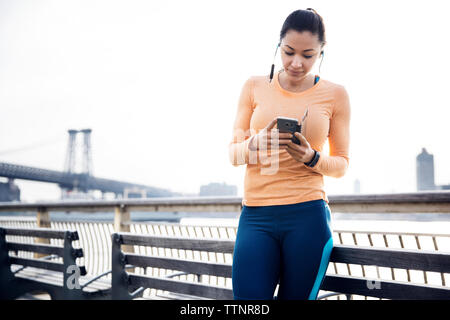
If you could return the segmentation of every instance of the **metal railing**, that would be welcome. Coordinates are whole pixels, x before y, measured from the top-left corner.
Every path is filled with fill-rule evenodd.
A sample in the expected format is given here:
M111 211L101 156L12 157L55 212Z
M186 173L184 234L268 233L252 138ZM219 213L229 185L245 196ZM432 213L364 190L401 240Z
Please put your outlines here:
M83 248L85 254L80 263L85 265L89 274L98 275L111 269L111 233L118 231L159 235L178 235L196 238L211 238L236 239L237 226L199 225L184 225L177 223L159 223L151 222L141 223L131 222L130 211L147 211L151 221L152 212L214 212L240 212L242 199L237 197L200 197L194 198L125 199L109 201L63 201L32 203L0 203L0 211L18 212L29 211L37 212L36 218L0 218L0 225L12 227L35 227L49 225L53 228L77 230L81 239L73 244L74 246ZM402 213L450 213L450 191L434 191L407 194L329 196L329 205L332 213L387 213L391 214ZM333 239L335 243L342 244L423 250L450 251L450 234L399 232L389 232L369 230L333 230ZM373 278L393 280L398 279L410 282L428 283L446 286L450 285L450 278L448 274L367 266L358 266L346 264L331 263L326 273L334 274L361 275ZM232 263L232 258L230 254L211 253L135 246L128 250L141 254L176 257L215 262ZM114 221L106 222L66 221L50 221L49 211L80 212L101 212L110 211L114 212ZM211 276L202 276L201 281L206 283L225 286L231 288L231 279ZM135 272L139 274L149 274L157 276L167 276L174 271L155 268L136 268ZM180 280L197 281L194 275L180 275ZM145 295L159 294L154 289L147 289Z

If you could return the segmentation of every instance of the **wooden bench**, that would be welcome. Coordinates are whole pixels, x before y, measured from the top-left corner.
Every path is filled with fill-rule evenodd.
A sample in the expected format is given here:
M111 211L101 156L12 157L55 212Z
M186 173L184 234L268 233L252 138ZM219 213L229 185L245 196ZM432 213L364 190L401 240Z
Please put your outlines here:
M394 249L390 249L342 245L335 245L330 256L330 262L342 263L365 266L373 266L411 270L437 272L441 273L442 278L444 273L450 273L450 253L420 250ZM418 284L405 281L389 280L369 279L363 276L331 275L326 275L320 290L330 291L347 295L349 299L353 295L357 295L397 300L446 300L450 299L450 287L427 284Z
M215 299L224 300L233 299L232 289L198 282L175 279L179 275L196 275L196 279L201 279L201 275L207 275L231 278L231 264L196 261L171 257L151 256L125 252L121 251L121 245L149 246L160 248L191 250L233 254L234 241L228 240L167 237L126 233L113 233L112 238L112 299L133 299L141 297L145 288L152 288L170 292L159 297L170 299ZM335 295L345 295L349 300L354 295L392 299L450 299L450 287L387 280L371 279L364 277L326 274L320 289L329 292L318 297L322 299ZM330 262L359 265L398 268L446 273L450 273L450 253L397 249L389 249L357 246L335 245L330 256ZM174 270L172 274L163 277L144 275L127 272L128 267L150 267Z
M159 298L174 299L209 299L228 300L233 299L232 290L224 287L197 282L175 279L177 276L191 274L196 275L197 279L201 279L201 275L210 275L231 278L231 265L229 264L207 262L168 257L151 256L125 252L121 251L121 245L132 245L189 250L198 250L207 252L232 253L234 248L234 241L165 237L124 233L113 233L112 238L112 299L132 299L141 297L145 288L152 288L171 292L170 294L158 296ZM174 270L178 271L164 277L141 275L127 272L126 267L140 267L145 268L150 267Z
M87 276L85 267L76 265L76 259L83 256L83 249L72 247L72 242L79 239L77 231L58 230L47 228L2 228L0 230L0 299L15 299L27 293L34 292L46 292L54 299L106 299L111 298L111 289L110 282L99 277ZM17 236L50 239L63 239L63 246L47 244L42 244L7 241L6 236ZM19 257L18 251L39 253L48 255L41 258L31 258ZM62 263L54 260L62 258ZM16 253L10 256L10 252Z

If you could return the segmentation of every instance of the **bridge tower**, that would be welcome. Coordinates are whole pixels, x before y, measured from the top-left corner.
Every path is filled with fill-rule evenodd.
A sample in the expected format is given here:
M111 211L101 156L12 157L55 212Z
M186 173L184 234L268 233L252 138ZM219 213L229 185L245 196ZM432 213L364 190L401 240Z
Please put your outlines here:
M69 137L64 168L64 172L68 174L81 174L85 176L91 176L93 173L92 157L91 144L91 135L92 129L87 129L79 130L69 129L68 131ZM90 198L90 194L85 192L81 192L77 188L73 188L76 190L70 190L62 187L61 199L74 198ZM77 137L80 132L83 136L83 149L81 165L81 172L76 172L78 167L78 150Z
M76 139L78 131L79 130L75 130L72 129L68 130L69 136L69 138L65 161L64 172L69 173L74 173L75 171L76 157Z
M83 149L83 160L82 173L84 173L88 175L92 175L92 165L91 144L91 134L92 130L90 129L82 129L84 130L79 131L83 133L84 140Z

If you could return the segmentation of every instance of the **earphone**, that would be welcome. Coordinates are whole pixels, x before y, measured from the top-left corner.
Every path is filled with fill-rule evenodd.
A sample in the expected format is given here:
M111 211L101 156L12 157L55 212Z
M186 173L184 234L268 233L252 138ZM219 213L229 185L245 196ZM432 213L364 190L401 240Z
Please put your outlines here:
M280 47L281 43L281 40L277 45L275 53L273 62L271 67L270 78L269 82L271 82L273 78L275 63L274 65L276 55L279 47ZM325 50L322 50L320 54L320 55L322 58L323 61L324 51ZM320 71L320 68L322 61L321 62L319 68Z
M281 40L277 45L275 53L273 62L271 67L270 78L269 82L271 82L273 78L273 76L275 64L274 64L277 51L281 44Z

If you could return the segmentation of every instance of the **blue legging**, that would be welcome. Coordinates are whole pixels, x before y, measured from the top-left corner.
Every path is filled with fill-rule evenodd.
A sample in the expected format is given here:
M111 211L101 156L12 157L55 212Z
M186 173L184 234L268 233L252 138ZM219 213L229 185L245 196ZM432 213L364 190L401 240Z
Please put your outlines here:
M331 222L331 211L326 201L320 199L295 204L264 206L243 206L239 222L233 256L232 273L232 282L234 299L245 300L249 299L262 300L272 300L278 282L279 286L276 299L315 300L327 269L330 254L333 246Z

